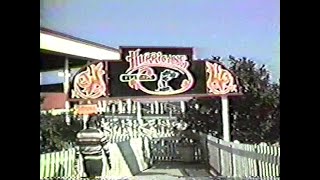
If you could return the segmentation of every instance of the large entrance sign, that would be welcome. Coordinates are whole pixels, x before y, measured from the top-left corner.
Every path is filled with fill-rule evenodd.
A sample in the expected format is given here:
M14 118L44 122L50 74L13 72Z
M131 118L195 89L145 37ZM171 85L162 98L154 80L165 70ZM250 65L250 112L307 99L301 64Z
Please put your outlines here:
M110 91L111 97L135 96L133 97L142 96L165 96L204 93L205 91L205 83L201 83L200 79L204 80L205 78L204 64L198 62L192 61L192 48L167 48L123 47L121 49L123 61L109 63Z
M69 94L69 100L104 100L110 98L134 98L172 96L190 96L188 97L207 96L236 95L241 93L239 84L235 75L219 62L211 61L192 61L192 48L183 48L123 47L121 49L121 61L98 61L83 68L76 73L71 83Z
M241 95L241 89L236 76L220 62L199 60L200 61L193 61L193 48L134 47L121 47L121 61L97 61L79 70L74 76L71 82L68 97L70 101L79 101L84 105L75 106L76 114L83 114L98 113L98 109L96 103L103 101L106 103L116 100L122 103L123 100L136 100L136 112L138 121L142 120L142 111L139 99L148 98L160 99L164 98L166 99L184 97L190 98L220 96L222 105L223 132L225 141L230 141L230 129L228 107L228 96L237 95ZM157 105L159 103L155 103L155 109L159 109ZM180 102L182 108L185 102ZM119 107L122 113L122 107L119 103Z

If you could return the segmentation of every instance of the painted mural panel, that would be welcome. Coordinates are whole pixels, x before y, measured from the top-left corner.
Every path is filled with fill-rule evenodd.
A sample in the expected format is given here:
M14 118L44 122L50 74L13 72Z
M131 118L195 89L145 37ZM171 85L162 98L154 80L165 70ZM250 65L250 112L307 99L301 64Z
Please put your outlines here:
M231 93L240 93L240 86L235 75L223 65L220 63L211 61L207 61L205 62L206 70L206 93L210 94L219 95L225 95Z
M94 63L87 66L79 70L79 71L74 77L72 82L71 83L71 90L69 94L70 95L72 99L95 99L103 97L107 97L109 95L108 82L107 64L104 60L103 62Z

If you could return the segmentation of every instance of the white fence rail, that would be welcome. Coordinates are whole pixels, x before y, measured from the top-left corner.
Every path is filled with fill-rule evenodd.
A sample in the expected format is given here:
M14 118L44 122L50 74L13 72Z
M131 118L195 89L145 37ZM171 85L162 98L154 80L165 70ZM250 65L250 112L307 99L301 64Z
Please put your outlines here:
M212 175L217 176L246 178L250 177L269 178L273 178L280 177L280 147L263 145L254 145L226 142L220 139L207 135L201 134L200 144L195 147L181 149L179 154L178 143L174 144L175 140L161 140L157 144L161 147L167 148L156 148L156 152L152 151L154 146L148 138L135 138L125 141L110 144L110 151L111 169L106 169L105 175L109 177L129 177L138 173L150 167L154 160L167 161L165 160L174 161L177 156L194 155L198 154L200 156L189 159L179 159L183 161L207 160L209 166L209 170ZM84 176L79 159L74 148L73 149L53 153L41 154L40 163L40 179L59 177L77 178Z
M149 146L150 141L146 138L138 138L134 139L131 139L127 141L116 143L112 143L109 148L110 154L111 169L107 168L103 169L105 170L104 174L108 177L129 177L138 173L150 167L151 152ZM40 179L55 178L60 178L58 177L67 178L78 179L85 176L83 169L81 158L76 153L75 148L64 151L51 153L41 154L40 161Z
M52 177L75 177L75 169L76 171L75 164L75 160L76 150L74 149L68 149L70 150L65 150L63 151L50 153L42 154L40 156L40 179Z
M209 135L202 135L202 143L207 143L206 152L208 158L208 162L210 166L210 173L217 176L238 177L259 177L263 178L268 177L280 177L280 147L272 146L268 146L263 144L257 145L243 144L223 141L223 140L213 137Z

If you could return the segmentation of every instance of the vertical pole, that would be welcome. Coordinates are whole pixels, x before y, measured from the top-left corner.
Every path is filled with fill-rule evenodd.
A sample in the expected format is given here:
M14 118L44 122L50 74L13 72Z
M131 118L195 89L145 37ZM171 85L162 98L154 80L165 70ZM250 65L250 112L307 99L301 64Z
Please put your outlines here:
M134 100L132 107L132 113L136 113L137 106L137 102L135 101Z
M123 105L122 100L118 100L118 110L119 114L122 114L123 109Z
M103 106L102 112L106 112L107 108L107 102L108 101L104 100L102 102L102 108Z
M137 102L137 111L136 109L137 113L137 119L139 123L142 121L142 114L141 103L139 102Z
M156 100L154 103L155 103L155 114L159 114L160 109L159 108L159 104Z
M64 81L63 85L64 89L64 93L66 97L68 96L69 84L69 78L70 74L69 69L69 61L68 57L65 57L64 70ZM66 100L65 103L65 109L66 111L65 120L67 124L70 124L70 114L69 116L70 105L69 101Z
M115 114L116 112L116 106L114 101L111 105L111 110L112 114Z
M150 103L150 108L151 114L154 114L154 110L155 112L154 108L154 104L152 103Z
M102 102L100 101L98 101L97 104L98 110L98 114L102 114L103 110Z
M228 97L226 96L221 96L222 109L222 113L223 129L223 137L224 141L230 142L231 139L230 134L230 127L229 114Z
M161 102L160 105L160 114L164 114L164 103Z
M83 129L87 129L87 122L89 119L89 115L84 114L83 117Z
M111 112L111 108L109 107L111 107L111 103L109 102L107 102L106 107L106 113L110 113Z
M186 109L185 102L184 101L180 101L181 112L184 113L185 113Z
M131 99L127 99L127 113L130 114L131 114L132 108L132 103Z

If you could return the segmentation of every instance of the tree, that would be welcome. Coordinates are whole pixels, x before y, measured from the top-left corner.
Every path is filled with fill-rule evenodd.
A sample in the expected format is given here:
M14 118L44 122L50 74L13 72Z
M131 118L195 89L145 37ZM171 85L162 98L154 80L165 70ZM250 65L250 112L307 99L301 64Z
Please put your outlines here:
M40 152L43 153L51 152L56 151L60 151L64 149L68 148L74 144L75 142L76 134L80 129L81 131L82 127L81 122L76 120L72 120L71 124L69 125L66 124L64 115L56 115L56 116L49 114L41 114L40 112Z
M258 67L254 61L246 58L235 58L230 55L227 60L230 65L229 69L234 72L243 88L242 89L244 94L243 96L231 97L229 99L229 110L231 125L231 131L232 139L247 143L258 143L263 142L272 143L279 142L280 138L279 132L280 120L280 83L271 83L270 78L270 74L264 65ZM220 98L214 99L199 99L194 102L189 102L190 108L184 119L191 124L192 127L202 132L211 134L215 132L217 137L222 138L222 128L221 109ZM220 57L213 57L211 60L221 61ZM198 110L194 108L194 104L199 104L200 108Z
M41 115L40 118L40 129L42 137L42 150L45 152L59 151L70 147L75 143L76 133L83 128L80 127L82 127L80 121L73 120L71 124L69 125L66 124L64 115L56 115L56 116L45 114L47 115Z
M230 108L232 124L233 129L232 134L235 139L246 142L255 143L265 142L272 143L278 142L280 139L279 131L280 121L280 84L276 83L271 83L270 79L270 75L268 71L265 67L265 64L259 67L251 60L244 58L237 59L231 56L229 58L231 66L230 65L230 70L236 73L243 88L244 96L230 99Z

